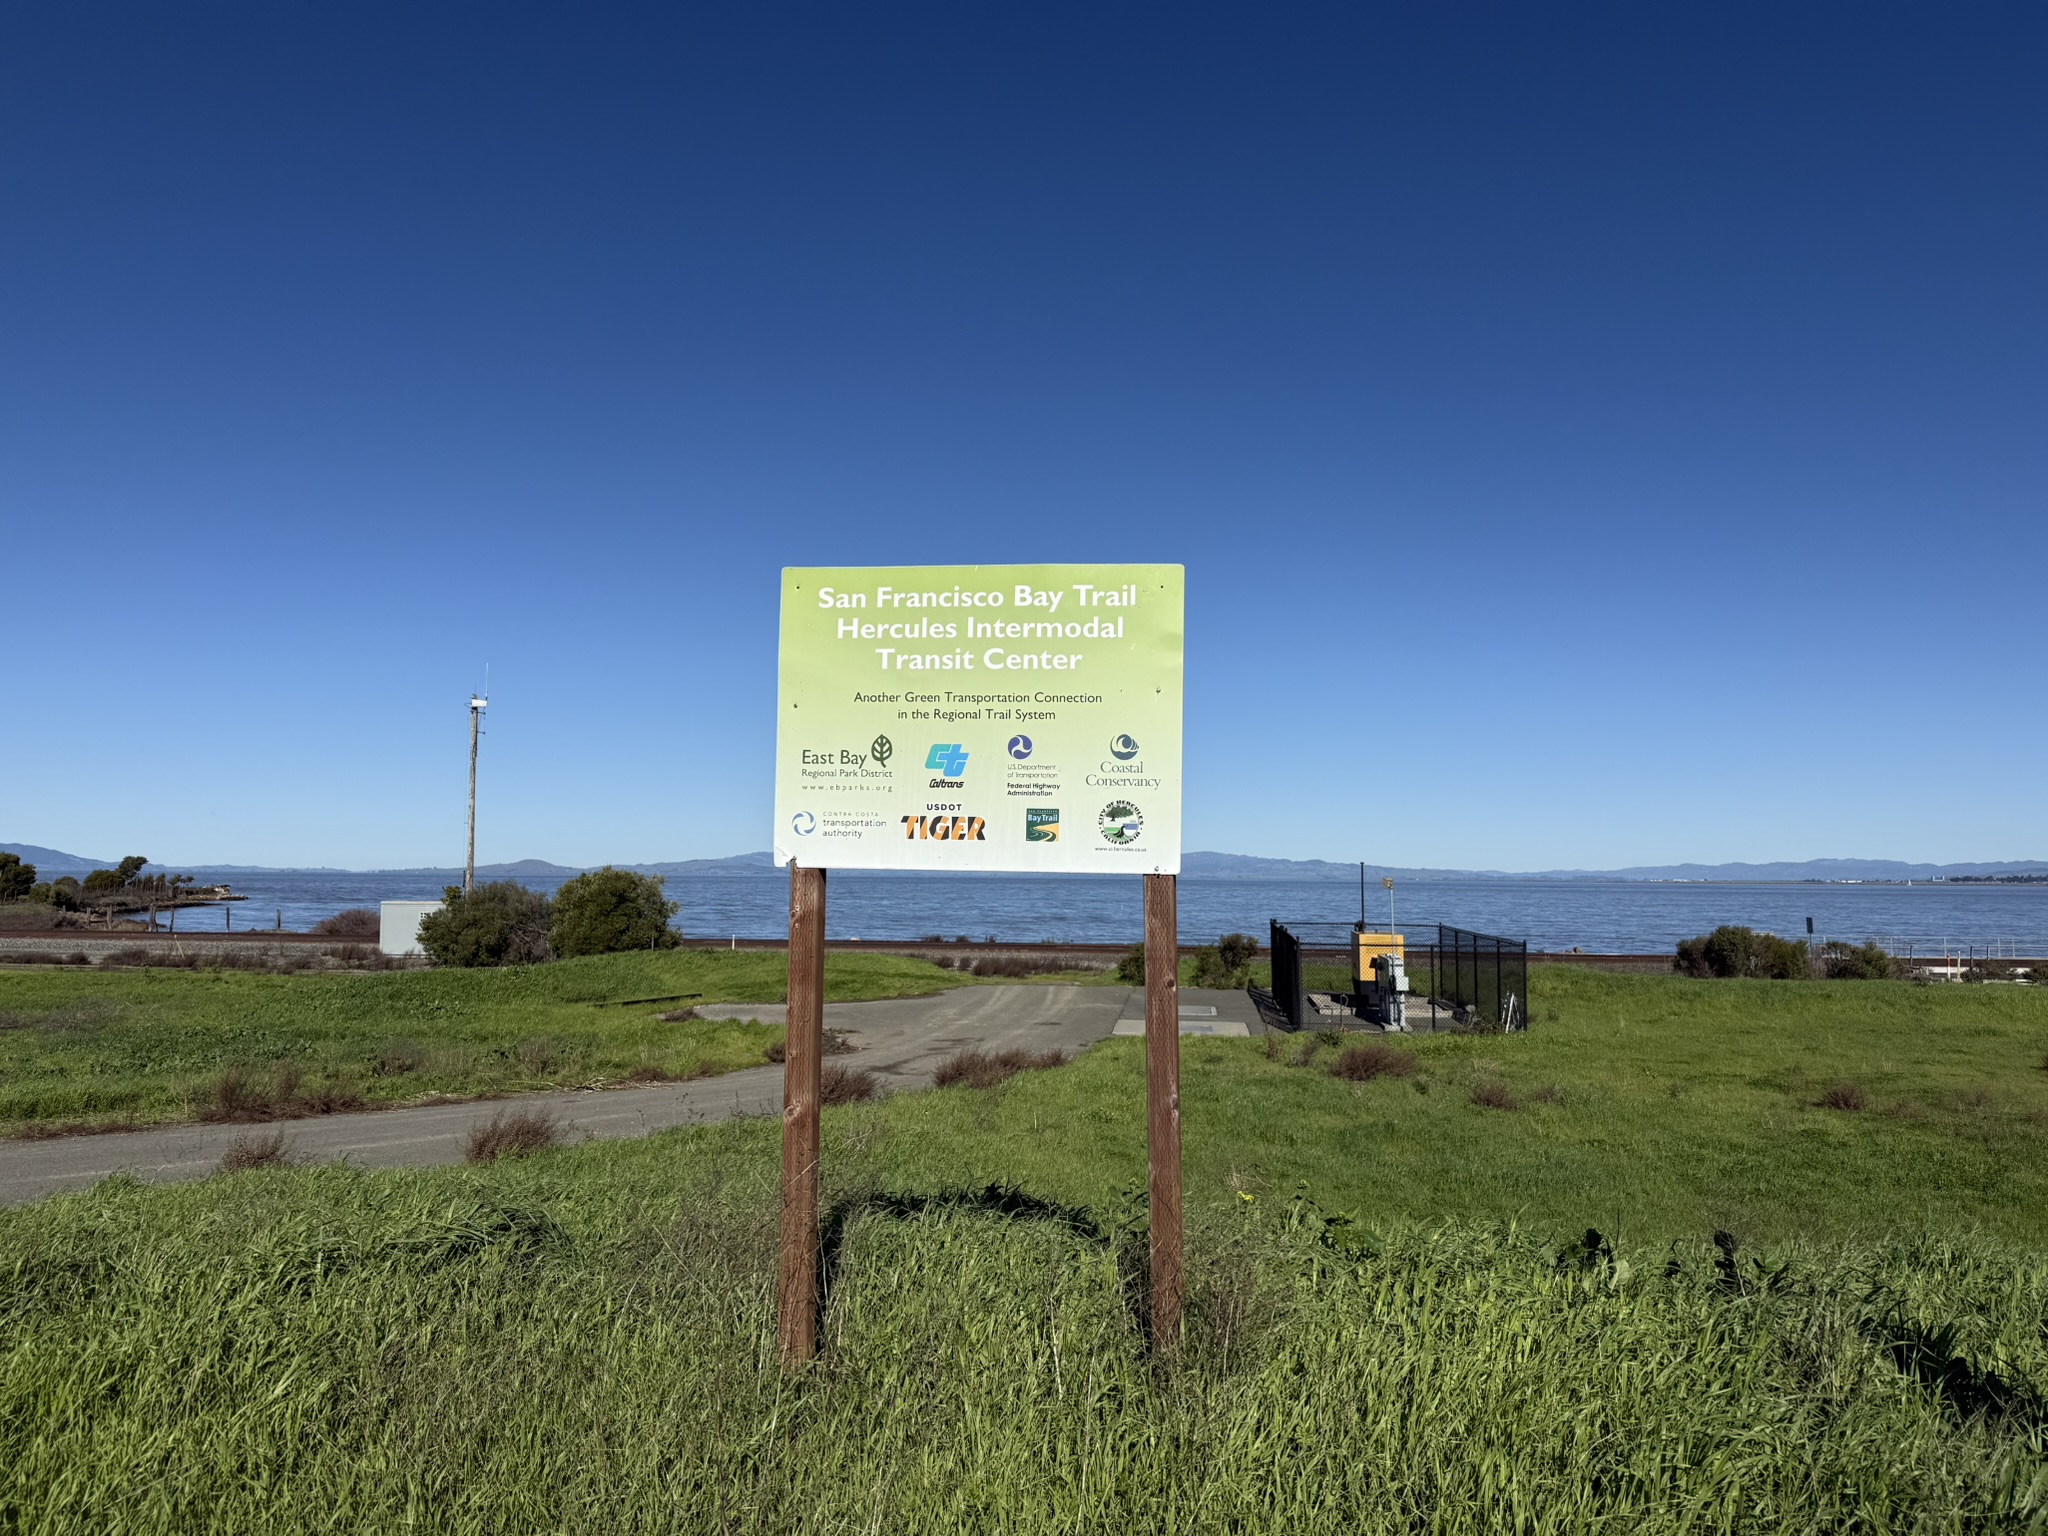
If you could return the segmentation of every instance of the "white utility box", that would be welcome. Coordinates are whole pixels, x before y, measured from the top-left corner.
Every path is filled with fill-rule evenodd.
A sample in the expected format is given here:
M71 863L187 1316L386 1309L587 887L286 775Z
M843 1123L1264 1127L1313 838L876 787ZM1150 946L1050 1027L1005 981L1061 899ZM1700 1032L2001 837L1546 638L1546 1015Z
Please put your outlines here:
M380 949L385 955L408 956L423 954L418 935L419 925L426 915L443 907L441 901L387 900L380 903Z

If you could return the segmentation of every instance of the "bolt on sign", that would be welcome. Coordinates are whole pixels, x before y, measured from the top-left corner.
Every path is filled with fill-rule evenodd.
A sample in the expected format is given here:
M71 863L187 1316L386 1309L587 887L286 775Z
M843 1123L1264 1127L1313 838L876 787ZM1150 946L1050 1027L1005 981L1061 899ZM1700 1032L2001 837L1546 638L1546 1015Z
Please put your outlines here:
M785 568L782 588L774 844L775 862L812 868L929 869L1174 874L1180 865L1184 570L1179 564Z

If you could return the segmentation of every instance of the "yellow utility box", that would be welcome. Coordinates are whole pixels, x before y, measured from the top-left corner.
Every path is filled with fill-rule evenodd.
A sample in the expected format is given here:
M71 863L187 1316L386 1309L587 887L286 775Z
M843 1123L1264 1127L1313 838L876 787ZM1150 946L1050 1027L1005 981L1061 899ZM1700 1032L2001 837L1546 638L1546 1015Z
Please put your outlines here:
M1403 965L1407 965L1407 938L1398 934L1352 934L1352 942L1358 946L1358 954L1352 955L1352 976L1369 978L1372 973L1372 962L1377 954L1393 954Z

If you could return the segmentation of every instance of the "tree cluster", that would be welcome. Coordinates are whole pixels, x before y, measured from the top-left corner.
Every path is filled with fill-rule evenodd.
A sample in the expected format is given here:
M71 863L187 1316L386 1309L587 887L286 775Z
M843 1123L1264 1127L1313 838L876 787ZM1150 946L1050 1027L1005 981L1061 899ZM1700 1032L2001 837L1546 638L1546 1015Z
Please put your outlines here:
M12 853L0 853L0 901L28 900L71 912L86 907L108 910L135 910L156 902L171 903L194 881L191 875L144 874L147 856L133 855L124 858L116 868L90 871L82 882L70 875L39 883L36 867Z
M675 947L680 938L670 924L680 905L665 898L663 878L607 867L567 880L551 898L511 881L484 883L466 893L456 886L447 887L443 906L423 919L418 930L422 948L436 964L465 967L539 963L550 959Z

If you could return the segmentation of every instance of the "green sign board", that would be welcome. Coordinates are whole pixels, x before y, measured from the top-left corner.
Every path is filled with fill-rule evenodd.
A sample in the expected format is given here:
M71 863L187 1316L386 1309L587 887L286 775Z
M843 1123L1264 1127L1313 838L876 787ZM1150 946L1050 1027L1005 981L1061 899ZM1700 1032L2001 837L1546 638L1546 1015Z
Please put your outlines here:
M1184 570L1176 564L785 568L781 604L774 858L810 867L1177 874L1180 860Z

